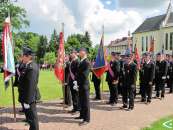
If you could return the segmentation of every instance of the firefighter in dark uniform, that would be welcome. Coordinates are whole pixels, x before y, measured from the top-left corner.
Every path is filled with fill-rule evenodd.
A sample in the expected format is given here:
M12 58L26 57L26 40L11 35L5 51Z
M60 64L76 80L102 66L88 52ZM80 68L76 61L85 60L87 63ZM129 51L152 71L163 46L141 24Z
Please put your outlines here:
M145 64L144 62L143 67L144 75L143 73L144 87L144 101L146 101L148 102L146 103L151 103L152 93L153 82L155 75L155 65L151 59L150 53L146 52L148 53L145 53ZM147 96L147 100L146 100L146 96Z
M88 77L90 72L90 63L87 57L87 50L85 48L81 48L79 54L79 55L81 59L81 60L78 67L77 82L77 83L79 87L79 91L80 107L81 107L80 110L80 116L74 119L83 119L83 121L79 124L81 125L85 125L89 123L90 121L90 103L89 96L90 90L89 92L90 88L89 81Z
M168 54L166 54L165 58L165 62L166 61L168 66L168 70L166 78L166 87L169 88L169 84L168 86L169 82L169 77L168 72L169 74L170 61L170 55Z
M112 105L113 105L117 104L118 98L118 84L120 69L120 64L118 60L117 59L117 54L114 52L112 52L111 55L111 60L108 66L108 69L106 79L107 82L109 87L110 95L109 102L106 103Z
M137 70L137 66L134 62L133 59L132 54L128 53L126 55L126 62L124 66L125 73L124 78L124 82L123 97L123 108L127 108L128 106L128 110L133 110L134 108L134 102L135 92L134 94L136 84ZM128 102L129 100L129 104Z
M121 58L119 62L120 62L120 68L119 81L118 85L119 87L119 94L123 95L123 91L124 81L124 73L125 75L124 70L125 58L125 54L121 54Z
M141 95L141 102L145 102L146 101L145 92L144 78L144 66L143 68L145 61L145 52L142 56L140 65L139 76L140 88L140 92L139 92Z
M92 82L94 83L95 93L96 96L95 96L94 100L101 100L101 96L100 87L101 79L97 77L94 73L93 71L92 73Z
M69 55L66 55L65 58L65 76L64 91L64 103L66 106L67 107L71 106L72 102L71 99L72 101L71 96L70 87L68 83L69 83L69 68L70 62Z
M170 87L170 89L169 93L173 93L173 56L170 55L169 62L168 75L167 73L168 85L167 83L168 87L169 89Z
M77 72L79 64L79 60L77 55L77 51L73 50L70 56L71 57L71 61L68 70L69 68L69 84L72 96L73 108L71 111L71 113L75 114L75 113L80 111L79 96L79 92L77 86Z
M18 100L21 104L22 108L23 109L18 112L24 113L24 109L23 102L22 93L24 92L23 88L19 86L19 81L21 75L23 75L21 74L25 72L25 65L22 60L22 56L20 56L18 60L19 60L17 64L16 64L15 79L13 86L19 87L18 88Z
M28 47L24 47L23 50L23 58L22 58L24 65L25 63L25 68L21 75L19 79L19 88L20 86L23 90L23 92L21 94L25 111L26 118L30 126L29 130L39 130L38 118L37 115L36 102L38 99L38 87L37 87L39 75L39 69L37 64L33 62L33 51Z
M161 99L164 98L165 92L165 85L168 68L168 65L166 61L164 60L163 55L162 53L158 53L156 59L155 75L155 79L156 93L156 98L159 98L160 96L160 90L161 92Z

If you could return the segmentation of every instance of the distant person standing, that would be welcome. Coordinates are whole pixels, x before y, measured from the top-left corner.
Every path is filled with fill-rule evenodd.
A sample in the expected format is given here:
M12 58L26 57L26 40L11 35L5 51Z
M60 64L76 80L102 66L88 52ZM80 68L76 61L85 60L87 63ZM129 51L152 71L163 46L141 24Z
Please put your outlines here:
M85 48L81 48L79 54L79 55L81 59L81 60L79 64L77 78L77 82L79 86L79 93L80 105L81 109L80 112L80 116L74 119L83 119L83 121L79 124L81 125L85 125L89 123L90 121L90 106L89 93L90 95L89 81L88 77L90 72L90 65L89 61L87 57L87 50Z
M21 104L22 108L22 110L18 111L24 113L23 98L22 92L23 93L24 93L24 89L20 86L19 85L19 79L21 78L22 74L23 72L24 74L25 68L25 64L24 64L22 59L23 57L24 56L20 56L18 59L18 63L16 65L15 80L13 86L17 86L18 88L18 93L19 97L18 95L18 100Z
M23 71L20 77L19 81L19 85L24 91L23 90L21 97L22 95L23 104L25 111L26 119L30 126L29 130L39 130L39 126L38 119L37 115L36 102L38 99L38 87L37 87L39 76L39 70L38 66L33 60L33 54L34 54L32 50L28 47L24 47L23 50L23 59L22 57L23 62L25 65L25 71Z
M159 98L160 96L160 90L161 92L161 98L159 99L163 99L165 95L165 85L168 68L168 64L167 61L164 60L164 57L162 53L158 53L156 59L155 75L155 79L156 93L156 98Z
M64 91L64 104L68 106L66 107L71 106L72 101L71 100L71 95L69 83L70 71L69 73L70 60L69 55L66 55L65 58L65 76Z
M125 87L123 91L124 95L123 93L123 108L128 108L128 110L133 110L134 108L134 104L135 92L134 94L136 84L137 70L137 66L134 62L133 59L132 54L126 54L126 62L124 66L125 73L124 78L124 87Z
M108 69L106 79L107 82L109 87L110 95L109 102L108 100L107 104L113 105L117 104L118 100L118 84L120 69L120 65L118 60L117 59L117 54L114 52L112 52L111 55L111 60L109 64L108 65Z
M79 93L78 89L80 89L76 86L78 86L77 79L77 75L79 63L79 60L77 55L77 51L75 50L74 49L71 53L70 57L71 59L68 69L69 71L69 84L72 97L73 108L70 112L70 113L75 114L80 111L79 98Z
M100 89L101 79L97 77L94 73L93 71L92 74L92 81L94 84L95 92L95 96L94 100L101 100L101 94Z
M173 55L170 55L169 60L169 65L167 77L168 82L167 83L169 89L170 87L170 89L169 93L173 93Z
M153 82L155 75L155 65L151 59L150 53L145 53L145 63L143 65L144 76L143 74L144 78L143 76L144 80L144 98L143 96L144 100L145 100L148 102L146 103L151 103L152 93ZM147 97L147 101L146 99Z

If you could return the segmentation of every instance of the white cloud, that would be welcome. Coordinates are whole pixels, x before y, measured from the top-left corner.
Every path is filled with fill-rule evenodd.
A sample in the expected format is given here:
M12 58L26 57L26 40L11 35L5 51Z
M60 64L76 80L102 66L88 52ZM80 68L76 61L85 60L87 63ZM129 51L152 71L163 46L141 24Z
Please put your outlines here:
M108 5L111 5L112 2L108 0L109 1L106 1L107 6Z
M30 31L34 31L42 33L50 36L51 32L52 32L53 28L56 28L58 32L61 31L61 23L64 22L65 24L65 35L67 36L74 33L84 33L84 31L89 31L91 35L92 40L94 44L98 44L100 42L101 30L103 23L105 27L105 42L107 45L110 41L120 37L127 36L128 30L134 31L141 23L146 15L151 14L151 11L148 11L150 13L144 13L147 11L142 10L141 11L133 9L123 9L121 8L113 10L105 9L103 3L98 0L75 0L75 2L71 0L34 0L21 0L18 5L25 7L29 16L31 23ZM159 13L160 9L155 9L154 14ZM111 1L107 0L106 2L108 5Z

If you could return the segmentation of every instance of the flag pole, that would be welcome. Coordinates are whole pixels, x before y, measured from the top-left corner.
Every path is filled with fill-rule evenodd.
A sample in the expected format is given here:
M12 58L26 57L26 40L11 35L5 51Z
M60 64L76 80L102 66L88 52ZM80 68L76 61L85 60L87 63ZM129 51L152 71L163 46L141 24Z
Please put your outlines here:
M12 93L13 107L14 118L14 122L16 122L16 111L15 98L14 88L13 83L13 76L11 79Z
M65 108L65 62L64 60L64 64L63 68L64 74L63 85L62 89L63 93L63 111ZM64 41L64 23L62 23L62 27L63 39ZM64 53L64 58L62 59L65 59L65 55Z
M104 73L101 78L102 88L102 95L101 96L103 100L103 98L104 86ZM103 42L103 46L104 44L104 24L102 27L102 32Z
M12 95L13 107L14 121L15 123L16 121L16 108L15 99L15 95L13 83L13 76L11 79ZM14 52L14 48L15 46L12 35L13 30L12 29L12 25L10 21L11 31L11 38L13 49L13 54ZM10 19L11 22L10 8L8 11L8 16Z

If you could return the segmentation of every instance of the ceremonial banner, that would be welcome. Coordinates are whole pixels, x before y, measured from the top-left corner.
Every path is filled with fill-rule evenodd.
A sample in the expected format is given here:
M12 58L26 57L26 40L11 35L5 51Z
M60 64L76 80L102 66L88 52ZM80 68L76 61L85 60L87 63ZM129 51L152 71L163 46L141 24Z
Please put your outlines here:
M15 68L14 57L13 50L12 37L10 27L10 18L6 18L3 29L2 38L2 44L3 60L4 64L3 66L4 76L4 80L6 86L11 77L15 75Z
M96 58L95 62L93 66L93 71L95 75L99 78L100 78L105 71L106 69L106 65L104 51L103 38L104 38L102 34L102 36L100 44Z
M55 74L59 81L60 80L63 84L64 80L64 60L65 56L64 45L64 35L62 31L60 34L60 42L59 47L57 55L58 53L58 55L55 66L54 70Z
M138 51L138 47L137 49L136 45L135 43L135 50L134 48L135 52L135 58L137 62L137 68L140 69L140 56Z
M149 52L154 53L154 39L152 37L152 40L150 42L150 47Z

